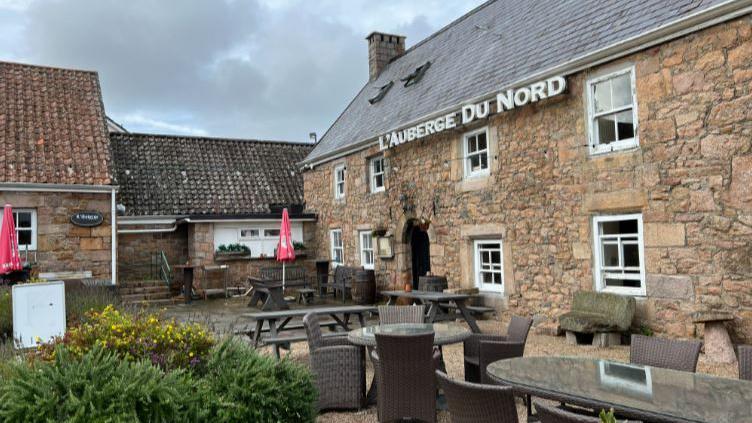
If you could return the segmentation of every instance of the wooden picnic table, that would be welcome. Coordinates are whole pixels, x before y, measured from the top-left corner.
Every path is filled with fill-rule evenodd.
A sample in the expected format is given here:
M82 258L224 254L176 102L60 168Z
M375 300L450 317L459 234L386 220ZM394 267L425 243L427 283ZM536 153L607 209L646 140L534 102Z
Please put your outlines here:
M248 279L252 287L252 296L248 303L248 307L254 307L260 301L263 303L261 309L264 311L277 310L288 310L289 307L284 297L284 288L282 282L268 282L253 278Z
M426 319L427 324L445 320L454 320L443 310L442 306L447 304L454 303L473 333L481 333L480 329L477 324L475 319L468 309L467 302L473 297L468 294L461 294L427 291L414 290L412 291L381 291L381 295L388 297L387 305L391 305L400 297L409 299L414 303L425 304L428 308Z
M275 353L279 358L279 352L280 340L284 341L286 338L279 337L279 333L288 329L288 324L294 317L302 317L309 313L313 313L319 315L328 315L346 332L350 332L349 320L352 315L357 316L361 328L365 326L365 314L378 312L376 306L364 306L356 305L354 306L340 306L307 308L251 313L245 313L241 316L250 318L255 321L255 330L252 335L253 344L256 348L262 340L261 335L264 329L264 323L268 324L269 339L274 341L275 349ZM301 329L298 327L294 327L290 330Z

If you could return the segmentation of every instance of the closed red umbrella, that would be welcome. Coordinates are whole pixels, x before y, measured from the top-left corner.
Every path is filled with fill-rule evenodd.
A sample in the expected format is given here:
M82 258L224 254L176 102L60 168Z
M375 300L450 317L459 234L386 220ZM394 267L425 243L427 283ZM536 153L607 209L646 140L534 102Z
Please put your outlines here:
M280 228L280 236L277 251L276 259L283 263L282 282L284 290L285 280L285 263L295 261L295 253L291 238L291 227L287 208L284 208L282 214L282 220Z
M2 225L0 229L0 274L6 274L15 271L21 270L22 268L18 247L17 238L13 216L12 207L10 204L5 204Z

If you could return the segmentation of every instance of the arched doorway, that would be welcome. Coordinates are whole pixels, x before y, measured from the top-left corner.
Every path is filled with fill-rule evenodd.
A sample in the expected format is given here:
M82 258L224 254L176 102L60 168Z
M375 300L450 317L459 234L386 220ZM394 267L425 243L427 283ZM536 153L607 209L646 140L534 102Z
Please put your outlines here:
M411 229L410 238L410 247L412 263L412 284L414 289L421 289L418 282L420 276L424 276L431 270L430 263L430 242L428 233L424 230L414 224L413 224Z

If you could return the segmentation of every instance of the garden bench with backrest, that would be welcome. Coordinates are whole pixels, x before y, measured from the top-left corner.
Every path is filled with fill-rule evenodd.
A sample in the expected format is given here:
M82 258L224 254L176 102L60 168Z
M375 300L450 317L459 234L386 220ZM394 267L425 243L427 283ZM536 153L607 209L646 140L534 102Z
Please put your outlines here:
M320 292L324 291L325 292L330 288L334 294L335 298L341 293L343 302L345 301L348 290L351 290L352 286L352 280L355 274L358 270L362 270L362 267L340 266L334 267L333 275L329 276L327 284L322 284L319 288Z
M289 308L285 300L282 287L283 273L282 267L270 267L260 269L257 277L248 277L248 281L252 288L253 293L248 306L255 306L259 301L263 302L262 310L268 311ZM308 290L308 280L306 274L305 269L299 266L286 266L284 270L284 288L298 288L304 290Z
M562 330L566 331L567 341L576 345L578 336L585 334L593 334L592 345L604 347L611 345L619 345L621 341L621 333L626 332L630 329L636 308L636 303L633 297L604 293L583 291L575 293L571 311L560 316L559 323Z

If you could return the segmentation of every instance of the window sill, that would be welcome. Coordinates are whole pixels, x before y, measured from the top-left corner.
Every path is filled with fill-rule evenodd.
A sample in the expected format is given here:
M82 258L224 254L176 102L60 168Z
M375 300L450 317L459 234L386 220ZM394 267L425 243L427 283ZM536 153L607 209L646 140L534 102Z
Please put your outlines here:
M640 145L637 143L631 143L626 145L620 146L615 146L611 148L605 149L598 149L590 148L590 157L594 158L606 156L613 154L623 153L627 153L636 152L640 150Z
M456 190L459 191L464 192L481 190L489 187L491 179L489 173L484 175L476 176L464 178L460 181L456 183Z
M606 293L620 295L624 296L639 297L647 297L646 292L642 291L636 291L638 290L632 291L615 289L611 289L605 288L607 289L601 289L596 292L602 293Z

